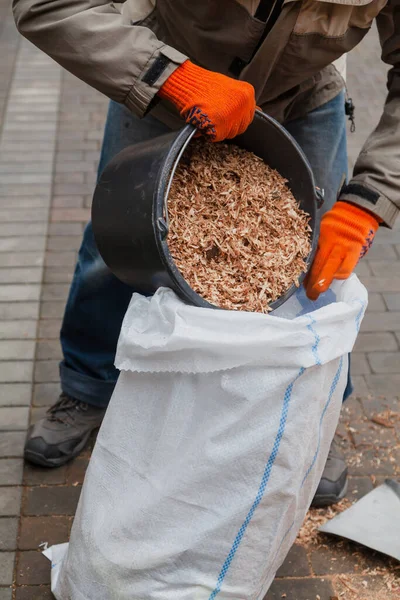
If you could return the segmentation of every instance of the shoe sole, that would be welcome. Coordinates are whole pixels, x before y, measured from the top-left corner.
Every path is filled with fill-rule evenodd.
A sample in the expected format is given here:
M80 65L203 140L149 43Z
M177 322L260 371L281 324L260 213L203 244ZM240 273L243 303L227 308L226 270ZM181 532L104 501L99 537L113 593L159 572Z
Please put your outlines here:
M67 455L57 458L46 458L44 455L27 450L25 450L24 455L25 460L33 464L44 467L48 467L52 468L59 467L67 463L80 454L88 442L90 437L93 432L99 429L98 427L88 432L88 433L82 440L71 454Z
M321 508L336 504L346 496L348 488L348 483L346 480L346 483L339 495L331 495L319 496L313 499L311 506L313 508Z

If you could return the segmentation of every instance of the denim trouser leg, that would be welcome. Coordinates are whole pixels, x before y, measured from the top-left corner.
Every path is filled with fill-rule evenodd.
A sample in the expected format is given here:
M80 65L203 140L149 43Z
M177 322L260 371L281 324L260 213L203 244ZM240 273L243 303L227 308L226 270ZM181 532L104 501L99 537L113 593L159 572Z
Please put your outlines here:
M93 284L90 277L92 267L99 259L90 223L86 228L65 312L61 333L61 341L64 359L60 366L62 390L75 398L99 406L107 406L119 373L113 365L118 337L124 315L134 290L110 275ZM303 118L285 124L306 154L313 168L317 184L325 190L325 209L334 203L343 173L347 173L346 136L343 94ZM149 116L141 120L131 114L121 105L111 102L107 118L99 167L99 173L114 155L127 146L168 132L166 126Z
M325 191L323 212L329 210L336 201L338 192L344 175L347 179L348 167L346 130L345 104L344 92L331 101L308 114L306 117L295 120L285 124L286 127L301 147L309 160L314 174L316 185ZM349 373L347 385L344 394L344 400L351 395L353 388L350 375L350 354L349 357Z
M75 398L97 406L107 406L118 376L118 372L114 365L115 352L123 318L134 290L110 274L94 284L90 276L94 263L100 261L90 222L85 230L75 272L66 306L61 332L61 342L64 359L60 366L61 387L63 391ZM111 102L107 117L98 172L100 173L113 156L129 145L167 133L168 128L160 122L151 117L141 120L135 117L122 105Z

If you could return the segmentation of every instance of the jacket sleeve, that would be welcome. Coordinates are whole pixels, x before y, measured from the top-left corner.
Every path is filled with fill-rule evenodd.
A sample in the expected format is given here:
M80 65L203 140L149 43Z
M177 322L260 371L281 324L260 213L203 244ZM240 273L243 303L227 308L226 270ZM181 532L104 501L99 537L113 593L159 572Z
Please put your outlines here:
M383 223L389 227L393 226L400 210L400 0L388 0L388 3L377 17L377 22L382 49L382 60L392 66L388 76L388 94L381 119L377 127L367 140L361 152L355 165L353 177L349 184L343 188L340 199L352 202L370 211L382 219Z
M124 4L118 4L104 0L13 0L13 11L18 30L29 40L73 74L117 102L125 104L130 110L140 116L145 114L160 87L171 74L187 57L159 40L149 28L134 23L126 16Z

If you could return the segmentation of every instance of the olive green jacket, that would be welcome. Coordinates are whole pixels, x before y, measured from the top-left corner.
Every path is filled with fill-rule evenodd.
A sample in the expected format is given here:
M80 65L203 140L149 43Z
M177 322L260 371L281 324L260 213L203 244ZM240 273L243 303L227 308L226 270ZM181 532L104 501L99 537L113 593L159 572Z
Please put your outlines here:
M375 18L379 30L383 60L392 66L388 80L388 96L379 125L368 139L356 163L353 178L340 197L366 208L382 218L385 224L392 226L400 209L400 0L286 0L272 27L271 16L258 17L259 0L128 0L120 4L108 0L14 0L14 15L20 32L69 71L114 100L124 104L141 117L150 109L160 118L167 119L167 110L155 98L160 87L170 75L187 57L206 68L248 81L255 87L258 106L281 122L297 118L333 98L345 85L333 63L359 43L368 31Z

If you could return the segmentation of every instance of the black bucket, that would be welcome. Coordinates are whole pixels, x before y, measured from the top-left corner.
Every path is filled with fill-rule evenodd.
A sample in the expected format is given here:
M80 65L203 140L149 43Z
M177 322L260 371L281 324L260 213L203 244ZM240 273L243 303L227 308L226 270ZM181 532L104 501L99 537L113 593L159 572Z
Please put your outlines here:
M195 293L178 270L169 251L167 241L168 228L167 197L175 169L186 147L196 131L189 125L182 129L126 148L114 157L105 168L95 189L92 207L92 222L96 243L103 260L115 276L138 292L150 296L161 286L173 289L185 302L199 307L217 308ZM256 154L288 180L288 185L301 208L310 215L310 224L312 231L312 248L306 264L311 264L317 245L319 229L319 211L322 201L315 186L311 168L302 150L286 130L272 118L257 110L254 120L245 133L234 140L235 144ZM297 289L293 284L285 294L270 305L272 309L282 305ZM300 284L305 277L305 273L299 279Z

